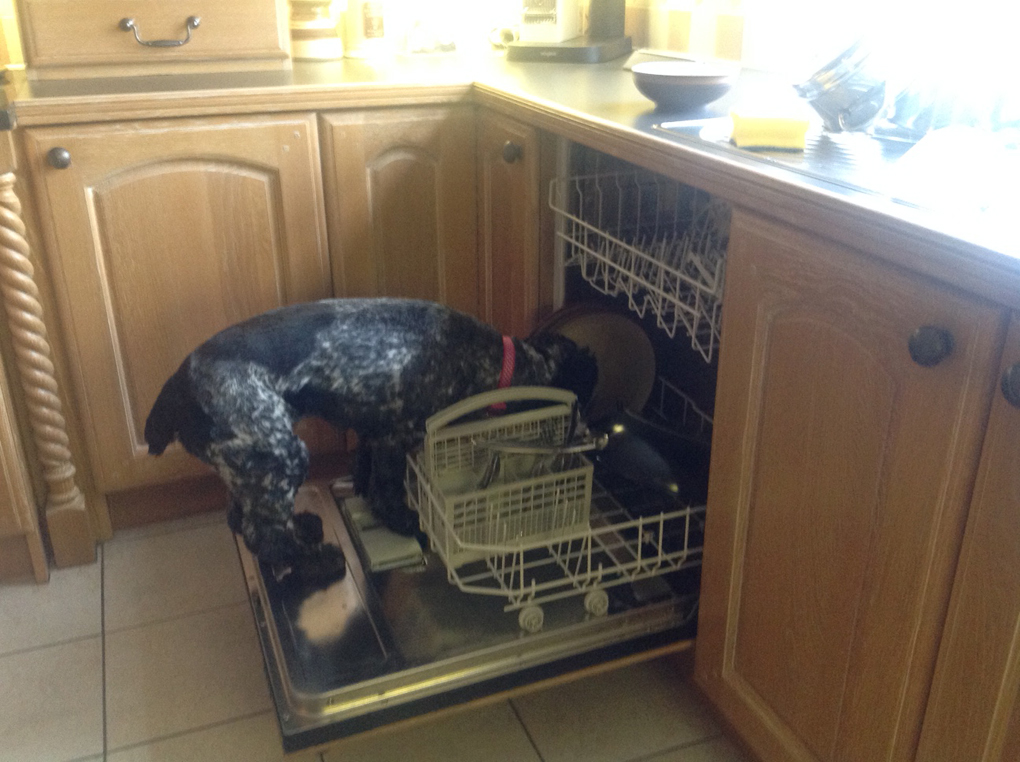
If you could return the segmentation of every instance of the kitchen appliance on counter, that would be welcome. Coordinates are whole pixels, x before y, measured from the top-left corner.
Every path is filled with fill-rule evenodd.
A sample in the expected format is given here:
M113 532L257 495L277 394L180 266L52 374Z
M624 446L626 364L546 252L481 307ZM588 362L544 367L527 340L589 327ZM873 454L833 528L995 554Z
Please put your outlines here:
M521 61L541 61L583 63L595 63L614 59L629 54L632 49L630 38L624 35L625 0L591 0L589 7L588 33L582 36L581 10L579 0L523 0L519 40L507 43L507 59Z
M581 34L581 8L578 0L524 0L520 30L520 40L525 42L556 43L575 38Z

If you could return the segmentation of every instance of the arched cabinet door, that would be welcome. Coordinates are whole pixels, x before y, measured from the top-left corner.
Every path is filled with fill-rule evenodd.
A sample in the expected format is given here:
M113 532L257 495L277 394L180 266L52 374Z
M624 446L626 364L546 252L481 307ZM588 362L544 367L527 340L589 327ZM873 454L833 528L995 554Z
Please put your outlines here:
M273 307L330 296L331 290L315 118L310 114L275 117L174 120L31 129L25 135L42 225L45 261L54 288L63 343L72 363L73 413L79 416L100 490L111 491L159 483L200 472L200 466L177 447L158 459L148 456L142 433L147 412L165 380L196 345L226 326Z
M1005 332L1006 311L831 243L735 209L729 243L695 677L715 705L764 762L914 761L948 602Z
M994 395L973 498L917 759L926 762L1012 762L1020 758L1020 556L1020 469L1017 464L1020 447L1020 314L1014 313L1000 367L999 384Z
M476 316L482 316L479 292L475 205L475 118L472 106L449 106L373 109L322 114L323 160L334 284L338 295L357 297L392 296L435 300Z
M533 329L544 306L542 291L542 261L541 200L542 144L539 132L531 126L490 110L480 110L478 122L478 182L479 246L482 262L481 281L486 307L485 319L506 333L525 336Z

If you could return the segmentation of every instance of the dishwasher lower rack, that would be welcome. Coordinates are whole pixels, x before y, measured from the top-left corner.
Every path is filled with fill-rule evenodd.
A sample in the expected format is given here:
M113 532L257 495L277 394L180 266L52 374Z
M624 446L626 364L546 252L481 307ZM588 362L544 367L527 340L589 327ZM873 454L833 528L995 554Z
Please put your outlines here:
M569 393L539 387L481 394L429 419L424 448L408 456L406 488L408 505L419 514L420 525L446 568L449 582L465 593L505 598L504 611L517 611L520 628L532 633L541 631L544 621L543 603L582 595L585 610L593 616L604 616L610 606L607 589L700 564L703 508L676 505L644 515L590 513L593 465L579 453L547 447L553 454L542 454L532 443L541 442L563 442L563 428L571 429L570 416L577 412L564 403L574 400ZM544 397L559 404L523 413L449 426L466 413L512 398ZM498 483L492 480L493 465L500 463L498 445L517 444L524 463L501 469L512 474Z
M605 615L609 607L608 588L678 571L701 564L701 536L705 506L686 507L635 518L625 510L593 516L589 527L537 542L482 545L460 541L447 523L440 508L441 501L417 461L410 462L409 493L414 495L412 508L435 517L448 543L432 547L446 563L444 554L452 552L475 555L478 559L456 566L446 565L448 580L463 592L507 599L503 611L519 611L518 621L521 628L529 632L541 631L544 621L542 604L583 594L585 611L596 616Z

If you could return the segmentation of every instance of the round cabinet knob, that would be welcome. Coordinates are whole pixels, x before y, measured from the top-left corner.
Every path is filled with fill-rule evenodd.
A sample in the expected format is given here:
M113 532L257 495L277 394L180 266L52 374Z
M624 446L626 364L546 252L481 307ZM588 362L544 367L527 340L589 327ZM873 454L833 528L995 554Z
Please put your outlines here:
M1007 368L1003 375L1001 383L1001 388L1004 398L1014 407L1020 408L1020 363L1015 363Z
M522 146L511 141L508 141L503 144L502 153L503 158L506 163L514 163L523 157L523 148Z
M954 346L953 336L948 330L935 326L921 326L910 337L908 341L908 347L910 355L914 362L923 367L932 367L939 364L952 353Z
M47 161L53 168L60 169L65 169L71 165L71 155L67 149L60 147L54 147L47 152Z

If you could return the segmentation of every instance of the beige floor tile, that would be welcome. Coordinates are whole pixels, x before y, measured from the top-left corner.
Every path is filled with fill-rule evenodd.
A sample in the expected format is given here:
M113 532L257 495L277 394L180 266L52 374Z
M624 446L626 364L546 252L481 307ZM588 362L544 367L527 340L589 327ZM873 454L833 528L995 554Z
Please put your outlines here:
M60 762L103 753L102 674L102 638L96 637L7 655L0 659L0 762Z
M108 633L106 637L106 684L108 749L114 750L270 710L271 704L255 628L248 605L243 603L159 623Z
M545 762L617 762L656 753L718 736L721 732L693 689L685 683L673 664L667 660L656 660L613 671L514 699L514 705Z
M101 563L97 562L86 566L52 570L49 582L41 585L29 582L0 585L0 654L95 636L101 634Z
M246 600L246 590L232 534L224 522L187 525L178 531L143 536L138 538L116 538L104 547L104 596L106 632L173 618Z
M642 762L750 762L749 758L742 753L737 746L725 738L720 737L709 741L673 750L642 760Z
M155 742L112 753L108 757L107 762L280 762L283 758L282 746L274 712L269 712Z
M402 730L381 732L363 739L354 738L340 743L323 754L324 762L481 762L541 762L510 705L504 702L495 705L459 712L434 721L427 721Z
M226 524L226 513L224 509L196 514L173 520L165 521L124 529L117 530L112 542L137 539L170 533L212 524Z

